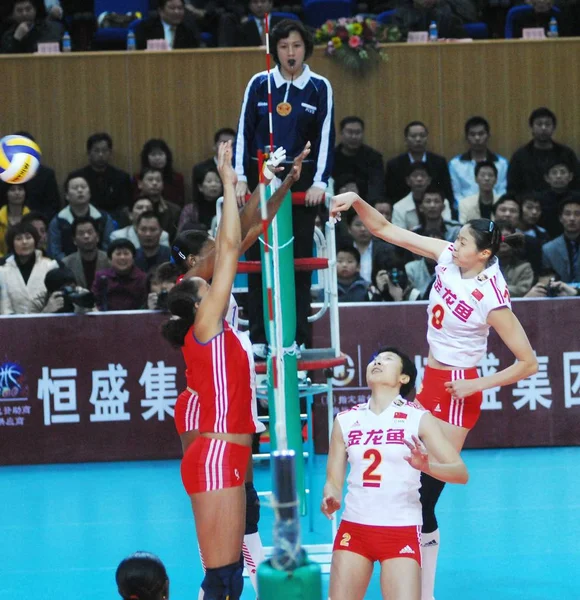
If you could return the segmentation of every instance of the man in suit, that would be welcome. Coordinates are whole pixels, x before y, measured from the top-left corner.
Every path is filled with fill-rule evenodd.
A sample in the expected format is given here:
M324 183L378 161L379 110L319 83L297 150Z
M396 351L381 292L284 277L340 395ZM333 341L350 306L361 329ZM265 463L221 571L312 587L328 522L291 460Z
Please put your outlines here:
M73 239L78 251L67 256L63 260L64 265L74 273L77 284L85 289L91 289L96 272L100 270L108 268L110 264L106 253L98 249L99 237L97 223L91 216L76 218L72 225Z
M444 157L427 151L428 130L425 124L419 121L412 121L405 127L404 135L407 148L406 152L388 161L386 165L385 184L387 198L394 203L408 195L411 190L407 182L407 176L410 164L415 162L426 163L434 185L441 189L452 207L455 206L454 197L447 162Z
M177 49L198 48L200 44L200 35L194 17L185 12L184 0L159 0L159 13L157 17L147 19L138 24L135 31L136 45L137 49L147 49L147 40L164 39L170 49Z
M271 14L273 7L273 0L249 0L248 7L249 12L248 16L243 18L239 27L237 35L236 46L242 47L257 46L265 46L265 20L266 14ZM270 31L282 18L275 16L269 16L268 26Z
M559 209L561 222L564 230L563 234L543 246L543 264L544 268L556 274L561 281L568 283L575 283L580 284L580 195L572 194L561 202Z

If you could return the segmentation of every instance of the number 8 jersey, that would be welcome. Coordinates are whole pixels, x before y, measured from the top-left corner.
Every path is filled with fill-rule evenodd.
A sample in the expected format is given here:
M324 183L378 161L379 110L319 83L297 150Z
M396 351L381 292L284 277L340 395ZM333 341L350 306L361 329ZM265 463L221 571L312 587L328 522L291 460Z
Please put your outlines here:
M413 403L409 403L399 396L379 416L372 411L367 403L338 414L337 419L340 425L348 457L350 468L343 520L364 525L379 526L413 526L422 524L422 514L419 494L420 482L420 472L409 465L403 458L411 454L403 440L411 441L413 435L418 437L420 420L426 412Z
M512 308L507 284L500 270L498 259L494 257L487 268L476 277L463 279L459 267L452 262L453 244L442 252L435 270L436 278L430 292L428 311L428 330L427 337L431 351L435 359L444 364L464 368L475 367L485 354L490 327L487 323L488 315L492 310L505 307Z

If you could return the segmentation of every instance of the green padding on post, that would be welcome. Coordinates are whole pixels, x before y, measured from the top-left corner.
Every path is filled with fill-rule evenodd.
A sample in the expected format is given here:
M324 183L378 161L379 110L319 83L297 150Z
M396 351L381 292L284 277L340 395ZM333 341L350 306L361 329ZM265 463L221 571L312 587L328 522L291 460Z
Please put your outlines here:
M320 566L316 563L308 562L302 566L292 571L278 571L271 565L271 561L265 561L258 567L258 595L261 600L322 600L322 587Z
M291 196L289 192L277 214L280 272L280 288L284 347L289 348L294 344L296 332L296 312L293 245L292 210ZM288 448L296 452L296 480L301 515L306 514L306 498L304 468L302 430L300 416L300 403L298 391L297 360L296 355L284 355L284 374L285 384L283 392L285 401ZM276 416L272 384L272 370L269 362L268 379L271 448L274 450L278 449L275 430ZM262 276L264 295L264 313L265 323L268 324L268 306L265 273L263 268ZM266 325L267 340L272 347L272 342L269 338L269 330ZM264 264L264 250L262 245L262 264ZM272 230L270 226L269 238L272 242ZM270 198L269 189L266 196Z

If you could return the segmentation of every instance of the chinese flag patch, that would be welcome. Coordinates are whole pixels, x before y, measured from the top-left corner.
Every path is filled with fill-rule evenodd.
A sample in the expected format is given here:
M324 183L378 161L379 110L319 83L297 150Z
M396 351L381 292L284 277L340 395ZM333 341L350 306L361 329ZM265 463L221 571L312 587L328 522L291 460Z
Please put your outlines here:
M407 414L403 412L395 412L394 417L396 419L405 419L407 418Z
M472 292L472 295L476 300L481 301L484 296L482 292L480 290L476 289Z

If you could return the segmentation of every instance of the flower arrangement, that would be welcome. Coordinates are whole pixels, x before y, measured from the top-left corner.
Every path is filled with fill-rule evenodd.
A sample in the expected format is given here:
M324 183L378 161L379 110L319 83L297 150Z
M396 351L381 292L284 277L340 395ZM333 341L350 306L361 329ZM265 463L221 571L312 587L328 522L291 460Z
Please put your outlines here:
M317 44L326 44L326 54L341 62L345 68L354 72L364 72L382 60L387 60L386 54L380 48L380 44L386 43L397 42L401 40L401 31L394 25L383 25L375 20L358 15L352 18L341 18L337 20L327 20L315 33L315 40Z

